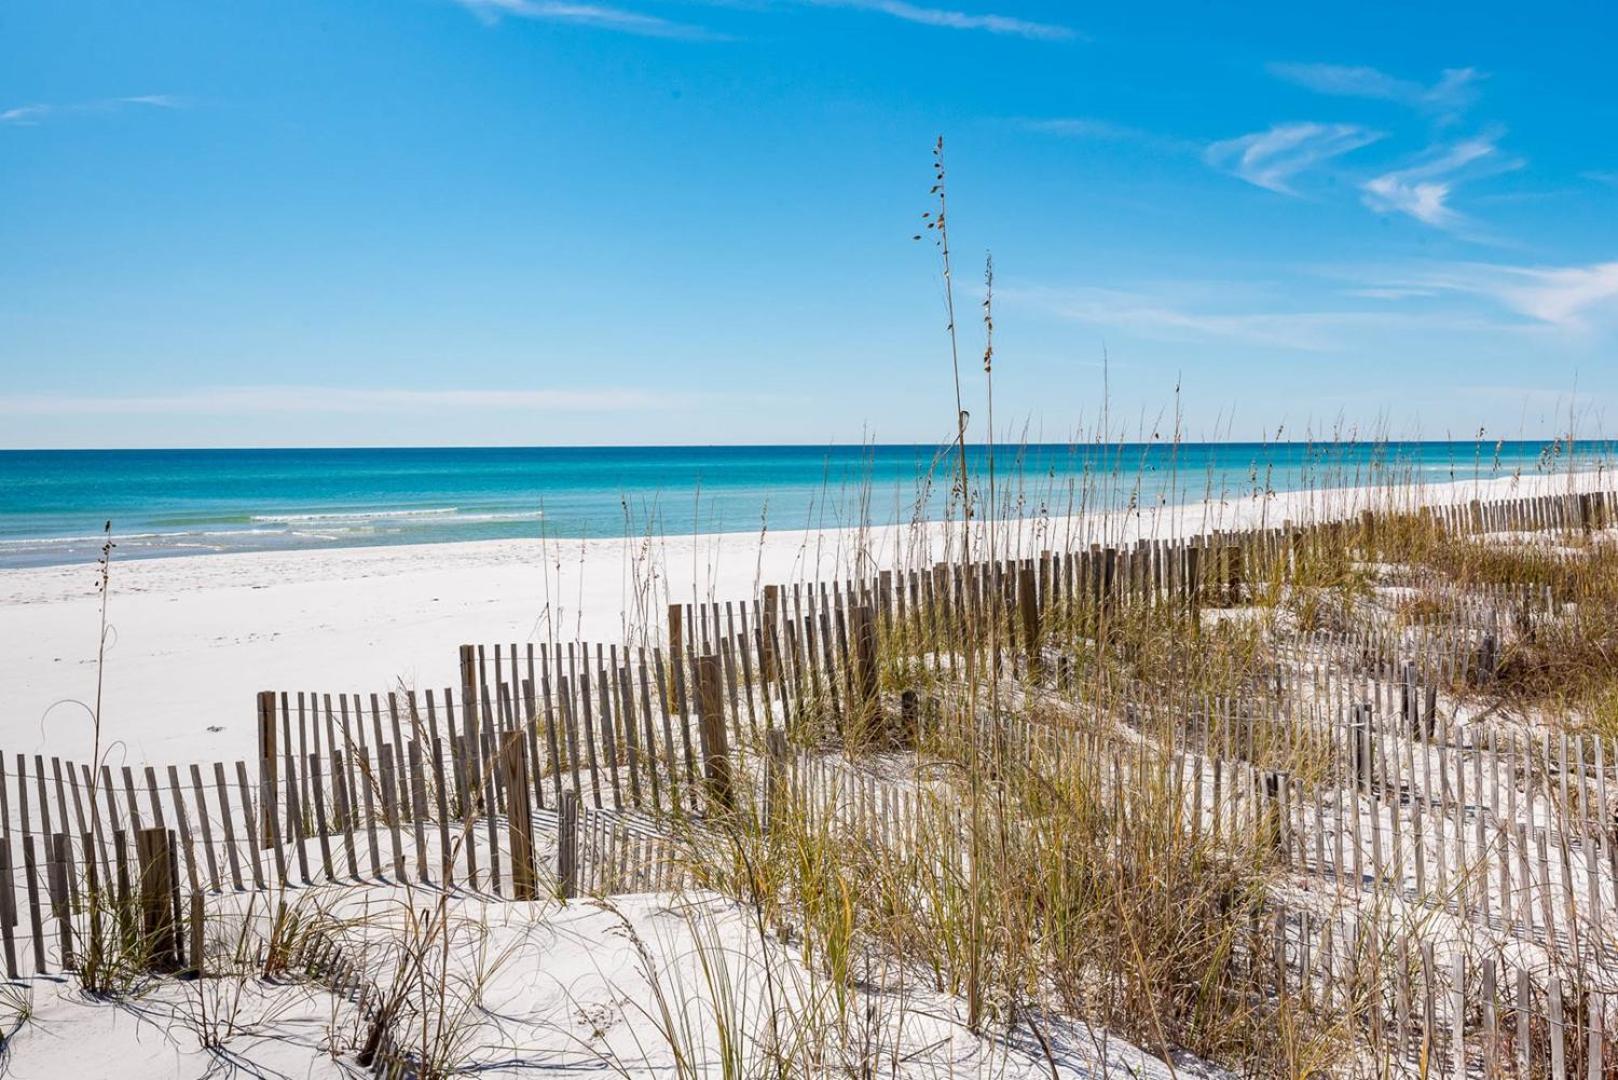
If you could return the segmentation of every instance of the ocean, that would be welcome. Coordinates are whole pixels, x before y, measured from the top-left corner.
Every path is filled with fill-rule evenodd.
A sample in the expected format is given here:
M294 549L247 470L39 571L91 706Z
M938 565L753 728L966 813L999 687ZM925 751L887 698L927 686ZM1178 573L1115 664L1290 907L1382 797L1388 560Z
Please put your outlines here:
M70 564L95 558L104 522L111 521L119 558L548 536L558 538L824 528L941 516L956 469L950 447L912 445L842 446L0 451L0 567ZM1613 445L1519 442L1086 444L1021 446L996 451L995 469L1001 506L1018 513L1195 501L1204 497L1351 485L1382 479L1456 480L1559 470L1610 458ZM967 449L974 490L987 486L989 454L979 445Z

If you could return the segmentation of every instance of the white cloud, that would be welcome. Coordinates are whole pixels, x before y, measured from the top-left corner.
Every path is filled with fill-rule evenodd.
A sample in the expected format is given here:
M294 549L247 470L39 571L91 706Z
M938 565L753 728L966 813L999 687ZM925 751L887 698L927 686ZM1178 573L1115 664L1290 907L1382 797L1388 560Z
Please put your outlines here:
M1088 138L1106 141L1131 141L1149 137L1149 133L1139 129L1100 119L1077 117L1061 117L1057 118L1031 119L1020 121L1020 125L1028 130L1079 138Z
M581 390L502 390L458 389L430 390L342 388L294 386L211 387L152 395L23 394L0 397L0 415L256 415L276 413L364 413L419 412L438 410L524 410L542 412L593 412L652 411L687 408L697 399L695 395L616 388Z
M1439 227L1450 227L1459 220L1458 215L1446 205L1451 189L1449 183L1417 180L1407 173L1390 173L1371 179L1364 187L1370 205L1375 209L1386 212L1401 212L1427 224Z
M486 22L494 22L504 16L586 25L644 36L709 39L723 37L698 26L681 23L630 9L568 0L455 0ZM1041 40L1069 40L1083 36L1066 26L991 13L972 13L954 9L928 6L905 0L794 0L808 6L846 8L879 13L911 23L948 29L976 31ZM725 0L713 0L726 6L754 6L750 4L725 4Z
M1082 117L1057 117L1053 118L1024 118L1014 122L1024 130L1066 138L1118 143L1131 143L1169 152L1198 152L1205 148L1197 143L1102 119Z
M588 26L648 37L683 38L710 38L716 36L703 28L621 8L591 3L577 3L564 0L457 0L461 5L488 22L493 22L504 16Z
M1190 306L1184 298L1088 286L1071 288L1000 288L996 299L1033 308L1063 319L1118 330L1143 338L1175 342L1222 342L1306 352L1331 352L1356 347L1367 332L1437 330L1448 332L1500 328L1445 314L1423 314L1377 311L1207 311Z
M52 106L41 104L33 104L10 108L0 113L0 123L20 125L30 125L37 124L53 111Z
M1396 77L1372 67L1313 63L1293 63L1277 62L1267 66L1273 75L1322 94L1392 101L1426 112L1458 113L1475 101L1478 83L1485 77L1471 67L1444 70L1437 82L1430 85Z
M54 116L116 111L131 106L165 109L182 108L185 103L183 99L168 94L148 94L66 104L36 103L13 107L0 112L0 124L19 126L35 126Z
M978 30L996 34L1046 40L1068 40L1081 36L1069 27L994 14L974 14L951 9L923 6L904 0L806 0L817 6L852 8L881 13L906 21L930 26L962 30Z
M1412 269L1372 272L1379 287L1394 290L1420 290L1478 296L1533 322L1573 331L1587 331L1598 317L1618 316L1618 260L1581 266L1521 266L1468 262L1433 264Z
M158 108L182 108L185 104L184 100L173 95L163 94L147 94L116 99L118 103L142 105Z
M1375 286L1347 290L1347 294L1361 298L1383 300L1398 300L1439 296L1438 290L1431 288L1404 286Z
M1298 122L1273 125L1268 130L1214 143L1207 148L1204 157L1209 164L1265 189L1294 196L1292 181L1301 172L1382 139L1382 134L1355 125Z
M1404 214L1433 227L1454 230L1466 224L1466 219L1449 205L1449 200L1459 182L1520 167L1521 161L1500 156L1495 135L1483 135L1444 147L1430 149L1418 164L1385 173L1366 181L1362 187L1366 205L1379 212Z

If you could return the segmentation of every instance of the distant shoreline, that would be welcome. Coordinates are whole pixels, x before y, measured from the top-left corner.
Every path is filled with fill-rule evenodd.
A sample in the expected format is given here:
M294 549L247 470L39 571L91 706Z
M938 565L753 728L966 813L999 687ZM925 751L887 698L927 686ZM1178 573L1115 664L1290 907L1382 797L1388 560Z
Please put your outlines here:
M878 525L941 516L955 475L949 448L908 443L843 446L598 447L103 451L0 451L0 568L81 564L96 557L109 519L123 560L262 551L321 550L546 537L560 539L824 529L864 519ZM1207 496L1238 498L1257 492L1560 474L1574 463L1602 465L1616 456L1609 441L1580 444L1571 458L1560 440L1520 440L1508 442L1445 442L1033 444L1002 447L997 451L1000 499L1022 497L1022 513L1065 513L1165 502L1192 505ZM967 451L980 504L987 475L987 447L972 444Z

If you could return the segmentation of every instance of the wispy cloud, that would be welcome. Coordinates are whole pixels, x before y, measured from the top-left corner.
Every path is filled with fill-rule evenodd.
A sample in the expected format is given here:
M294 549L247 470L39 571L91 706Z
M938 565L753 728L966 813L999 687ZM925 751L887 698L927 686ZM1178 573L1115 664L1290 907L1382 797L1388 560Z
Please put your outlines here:
M1445 69L1435 83L1425 84L1391 75L1373 67L1316 63L1274 62L1267 69L1277 77L1322 94L1391 101L1429 113L1457 115L1476 101L1479 84L1485 76L1472 67Z
M1296 196L1292 183L1297 175L1313 167L1368 145L1382 138L1382 134L1356 125L1299 122L1273 125L1268 130L1214 143L1205 150L1205 160L1211 165L1267 190Z
M1052 118L1024 118L1014 121L1023 130L1067 138L1119 143L1131 143L1166 151L1183 152L1198 152L1204 147L1194 142L1102 119L1082 117L1056 117Z
M1579 174L1580 178L1613 187L1618 187L1618 170L1587 170Z
M569 0L454 0L486 22L492 23L506 17L583 25L642 36L696 39L719 39L725 36L698 25L679 22L629 8ZM1077 39L1083 36L1068 26L991 13L978 13L914 3L909 0L793 0L797 5L827 8L841 8L872 12L920 25L1052 41ZM754 6L750 4L740 5L713 0L723 6Z
M1439 295L1438 290L1428 287L1398 286L1368 286L1346 290L1347 295L1365 299L1388 300L1402 300L1416 298L1427 298Z
M1473 262L1436 263L1403 268L1374 268L1357 272L1375 283L1372 287L1395 291L1418 291L1423 295L1447 293L1478 297L1535 323L1578 332L1589 331L1600 318L1618 319L1618 260L1579 266L1526 266Z
M815 6L849 8L876 12L909 22L930 26L960 30L970 30L1042 40L1070 40L1083 36L1070 27L996 14L979 14L944 8L925 6L902 0L805 0Z
M1108 141L1131 141L1150 137L1149 133L1139 129L1100 119L1076 117L1063 118L1023 119L1018 124L1029 130L1081 138L1090 138Z
M1453 388L1453 394L1469 398L1519 405L1524 409L1549 410L1565 413L1570 409L1587 414L1603 407L1605 395L1575 394L1572 389L1521 385L1461 385Z
M147 94L65 104L35 103L17 106L0 111L0 124L19 126L34 126L56 117L115 111L132 107L140 108L175 109L185 106L184 99L169 94Z
M1404 214L1430 226L1453 231L1467 226L1467 219L1450 205L1449 201L1458 183L1521 167L1522 161L1501 155L1497 146L1498 134L1485 134L1448 145L1430 148L1416 164L1384 173L1365 182L1362 189L1366 205L1379 212Z
M229 415L291 413L352 414L448 410L571 412L657 411L690 407L701 395L656 392L624 388L601 388L584 390L378 389L295 386L246 386L196 389L156 395L103 395L29 394L0 396L0 415Z
M1374 311L1212 311L1192 305L1182 297L1087 286L1070 288L1000 288L996 295L1002 302L1020 304L1063 319L1124 332L1148 339L1175 342L1229 343L1308 352L1331 352L1356 347L1365 332L1416 329L1456 331L1486 328L1479 320L1439 314Z
M645 37L708 39L720 36L700 26L682 23L637 11L600 4L568 2L564 0L455 0L484 21L492 23L506 16L533 20L582 25Z

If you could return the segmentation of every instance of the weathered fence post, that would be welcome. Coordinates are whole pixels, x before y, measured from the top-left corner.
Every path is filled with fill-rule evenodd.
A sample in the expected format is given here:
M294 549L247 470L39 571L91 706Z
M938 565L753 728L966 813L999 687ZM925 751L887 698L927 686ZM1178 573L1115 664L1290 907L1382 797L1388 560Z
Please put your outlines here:
M1035 675L1039 669L1041 635L1038 584L1035 572L1030 565L1018 568L1017 597L1024 646L1026 652L1029 674Z
M276 714L276 694L272 691L260 691L257 697L261 803L260 810L261 825L258 846L261 850L271 847L277 836L276 806L279 783L279 755L277 751Z
M1100 609L1098 615L1101 629L1097 640L1111 640L1113 615L1117 606L1116 583L1117 559L1118 553L1116 548L1108 547L1101 552Z
M64 970L74 970L76 966L72 926L74 891L70 883L69 874L72 863L71 839L67 833L52 833L46 838L48 887L51 911L58 924L62 966Z
M683 701L682 685L687 677L685 663L684 606L677 603L670 603L667 608L667 626L669 654L667 694L671 701Z
M1226 574L1225 589L1225 606L1230 607L1238 606L1242 603L1244 591L1244 568L1243 549L1240 545L1232 544L1225 547Z
M667 617L668 643L671 656L680 656L684 651L684 605L677 603L670 603L667 607Z
M157 971L173 971L177 963L177 941L173 915L175 904L171 854L172 838L168 830L161 827L140 829L136 835L137 858L140 870L140 895L142 915L142 934L148 946L151 968Z
M1199 628L1202 597L1202 550L1199 538L1193 538L1191 544L1185 548L1186 572L1186 602L1187 612L1193 621L1193 631Z
M1284 783L1284 774L1277 771L1269 771L1264 774L1264 790L1266 798L1266 816L1265 837L1266 843L1270 850L1278 855L1284 854L1285 850L1284 818L1281 800L1281 794Z
M786 770L788 747L785 730L772 727L765 732L766 762L766 779L764 791L765 797L762 818L762 830L767 835L772 832L783 805L786 786Z
M94 834L87 832L82 834L83 849L86 853L85 868L85 893L88 918L88 930L85 955L92 964L104 956L104 939L102 915L105 900L96 859L89 857L94 839ZM0 900L0 930L4 931L7 947L10 948L10 920L14 920L14 897L9 872L9 860L0 853L0 889L6 890L6 896ZM15 962L11 959L11 967L15 968Z
M848 610L854 642L854 682L857 698L855 705L857 715L867 728L877 720L879 705L878 699L879 673L875 620L873 610L869 605L857 605Z
M766 689L777 679L776 664L776 638L780 604L779 585L770 584L763 587L763 608L760 626L760 663L763 683Z
M570 788L563 790L557 809L558 840L557 845L557 868L558 890L563 900L576 896L578 883L577 845L578 823L578 797L576 792Z
M485 797L480 752L481 741L479 720L480 706L478 698L478 676L475 646L462 644L459 651L461 684L462 724L461 742L464 759L464 772L463 789L469 797L475 795L467 804L466 815L469 819L482 811ZM475 876L475 867L468 871Z
M18 965L14 928L18 922L16 887L10 837L0 835L0 942L3 946L7 978L14 979L21 977Z
M114 927L121 943L127 943L137 931L138 921L135 915L134 895L129 876L129 858L127 834L124 829L116 829L113 833L116 883L109 883L108 888L114 888L115 908ZM248 845L251 850L252 841L249 837Z
M459 646L458 655L462 702L467 702L475 699L478 687L478 672L475 645L465 644Z
M1399 686L1400 714L1405 728L1412 738L1421 739L1422 735L1420 723L1419 704L1416 699L1416 691L1412 674L1413 666L1407 665Z
M537 898L537 884L533 853L534 849L525 746L521 734L514 732L506 735L500 754L500 763L504 772L507 791L507 817L512 866L513 898L519 900L532 900Z
M719 656L709 653L697 658L699 732L704 763L704 770L711 811L731 811L734 807L734 794L723 708L723 675Z
M1374 755L1369 705L1354 705L1352 709L1350 732L1353 743L1353 758L1357 788L1364 794L1371 790Z
M37 865L35 850L35 835L25 831L22 836L25 880L35 967L36 974L47 972L46 949L46 938L42 923L38 891Z
M190 935L190 974L199 979L205 976L205 909L203 893L199 890L191 894L189 927Z

